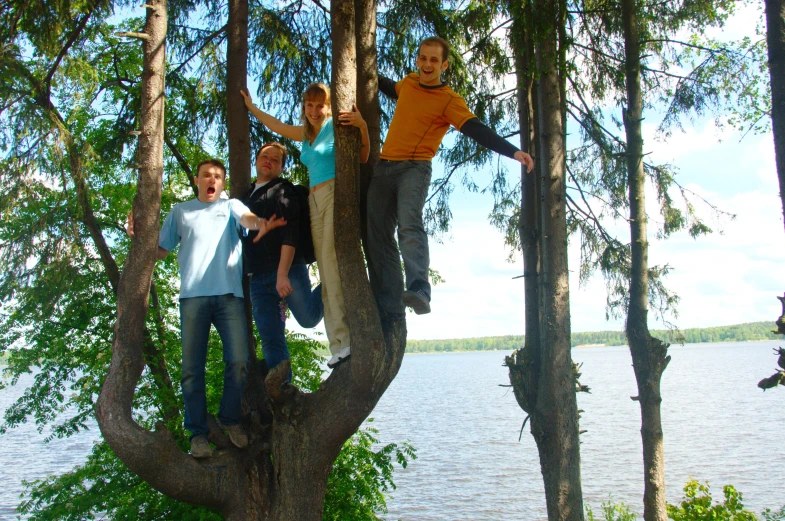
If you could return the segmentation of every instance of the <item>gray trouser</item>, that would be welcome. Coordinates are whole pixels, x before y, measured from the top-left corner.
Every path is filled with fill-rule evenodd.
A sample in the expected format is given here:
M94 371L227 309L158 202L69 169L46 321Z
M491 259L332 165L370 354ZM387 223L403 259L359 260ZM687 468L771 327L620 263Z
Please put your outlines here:
M398 244L403 258L406 277L406 288L412 291L423 290L430 300L430 285L428 281L429 263L428 239L423 224L423 209L431 180L431 161L387 161L383 160L375 167L368 193L368 260L371 286L380 308L388 313L403 313L405 309L402 301L403 281L398 250L394 237L396 226L398 226Z

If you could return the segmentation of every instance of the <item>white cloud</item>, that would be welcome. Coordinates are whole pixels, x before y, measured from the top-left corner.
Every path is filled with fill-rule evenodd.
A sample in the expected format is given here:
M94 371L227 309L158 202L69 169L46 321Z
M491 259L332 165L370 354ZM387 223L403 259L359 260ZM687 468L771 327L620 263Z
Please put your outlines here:
M776 181L768 177L765 189L753 188L745 176L764 177L760 173L747 171L740 160L735 176L706 176L686 186L718 207L738 215L735 221L706 219L716 233L695 240L683 231L663 241L656 240L656 202L651 186L647 191L650 220L650 264L668 264L674 269L665 281L681 298L679 317L675 322L680 328L701 327L761 320L775 320L781 311L776 296L785 291L785 271L781 268L785 253L785 232ZM452 208L454 217L451 235L443 244L430 241L431 266L440 272L446 282L433 288L432 313L421 316L408 314L409 337L413 339L491 336L524 333L524 279L515 277L522 274L522 262L508 263L502 234L487 223L486 216L492 204L488 196L461 193L457 188ZM607 322L605 318L605 283L597 274L580 287L578 281L578 242L575 238L570 245L572 331L621 329L624 321ZM771 136L762 136L760 141L744 144L745 153L768 154L765 143L771 143ZM716 145L701 154L711 158L729 151L726 145ZM626 221L607 223L621 237L627 237ZM652 327L660 327L651 312ZM699 211L706 217L707 211L698 204ZM736 184L728 188L729 179Z

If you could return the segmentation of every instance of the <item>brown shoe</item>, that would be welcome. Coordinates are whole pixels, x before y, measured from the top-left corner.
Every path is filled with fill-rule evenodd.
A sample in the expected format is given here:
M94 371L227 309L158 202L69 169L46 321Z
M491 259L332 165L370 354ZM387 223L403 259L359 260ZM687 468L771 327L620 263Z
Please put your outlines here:
M412 291L407 290L403 292L402 299L404 305L413 309L417 315L427 314L431 312L430 305L430 299L424 290Z
M248 437L241 425L239 424L230 426L224 428L232 443L234 445L238 448L243 448L247 447L248 443Z
M191 439L190 450L192 456L197 459L203 459L208 458L212 456L212 450L209 443L207 437L203 435L199 435L194 437Z

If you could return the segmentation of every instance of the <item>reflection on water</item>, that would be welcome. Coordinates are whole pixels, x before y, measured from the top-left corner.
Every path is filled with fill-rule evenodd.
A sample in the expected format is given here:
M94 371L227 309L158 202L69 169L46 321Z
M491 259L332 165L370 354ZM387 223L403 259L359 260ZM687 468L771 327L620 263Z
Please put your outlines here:
M503 386L509 383L501 352L406 356L401 371L372 415L383 442L409 441L417 448L419 458L406 469L396 471L394 478L398 487L389 503L388 520L418 521L471 520L545 520L545 502L536 448L527 426L519 443L518 436L524 416L509 389ZM663 413L669 502L681 500L681 488L689 477L710 482L716 500L725 484L734 484L743 493L745 504L756 512L785 505L785 455L780 447L785 419L785 388L762 393L755 385L759 379L772 373L776 362L771 350L778 342L736 344L703 344L671 347L673 359L663 378ZM603 500L624 501L639 511L643 489L638 404L629 398L637 393L627 347L599 347L574 350L574 360L583 363L581 382L591 388L591 394L580 394L582 439L581 451L584 498L595 510ZM24 425L0 437L0 464L4 478L0 493L0 520L13 519L23 486L19 483L67 471L84 461L99 433L94 422L90 430L76 437L45 444L35 425ZM13 388L0 391L0 410L5 410L31 382L29 378Z

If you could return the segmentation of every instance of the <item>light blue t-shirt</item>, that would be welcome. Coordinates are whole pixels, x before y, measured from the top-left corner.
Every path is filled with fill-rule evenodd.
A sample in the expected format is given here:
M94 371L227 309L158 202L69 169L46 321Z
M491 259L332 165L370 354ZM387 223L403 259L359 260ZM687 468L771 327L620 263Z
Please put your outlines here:
M335 178L335 160L334 137L334 130L332 118L327 118L320 130L312 146L306 139L302 142L300 159L307 168L309 173L310 186L312 187L329 180Z
M242 247L239 236L241 216L250 211L243 203L235 199L221 199L212 203L205 203L195 199L174 206L166 218L159 235L159 246L171 252L179 242L178 262L181 279L180 292L180 299L196 297L223 295L231 293L242 299Z

